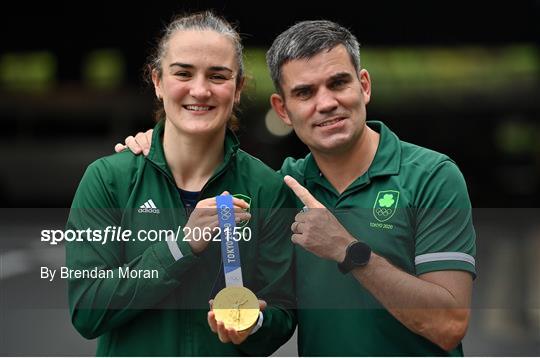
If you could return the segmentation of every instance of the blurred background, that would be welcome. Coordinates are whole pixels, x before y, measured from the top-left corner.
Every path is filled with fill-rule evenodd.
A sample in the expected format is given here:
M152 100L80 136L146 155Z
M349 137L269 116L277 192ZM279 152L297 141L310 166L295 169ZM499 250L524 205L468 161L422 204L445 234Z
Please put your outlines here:
M403 140L441 151L454 159L465 175L474 209L478 251L472 322L463 346L467 355L540 355L540 211L540 1L514 1L501 6L491 2L457 1L359 2L342 1L318 2L163 1L141 4L119 1L12 3L0 13L0 202L0 356L39 355L93 355L96 342L83 340L69 324L64 282L48 283L39 279L39 265L62 265L64 259L62 247L47 247L39 241L39 231L46 227L62 227L76 187L88 163L113 152L114 144L137 132L152 127L153 93L142 81L142 67L162 28L178 12L212 9L237 24L244 40L249 86L242 99L240 140L243 148L277 170L286 156L302 157L308 149L278 121L267 100L273 89L263 57L274 37L297 21L309 19L331 19L351 29L361 43L361 63L371 74L373 91L367 119L384 121ZM294 338L276 355L296 355Z

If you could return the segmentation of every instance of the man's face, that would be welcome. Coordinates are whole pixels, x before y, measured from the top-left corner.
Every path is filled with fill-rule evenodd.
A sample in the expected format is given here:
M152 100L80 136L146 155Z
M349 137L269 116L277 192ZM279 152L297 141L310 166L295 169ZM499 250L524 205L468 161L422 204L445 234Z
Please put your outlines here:
M365 127L366 111L365 105L369 102L371 89L369 75L366 70L356 72L346 49L343 45L339 45L328 51L323 51L309 59L295 60L288 62L282 66L282 83L283 97L277 94L272 95L271 100L272 106L285 123L292 126L298 136L310 149L315 154L325 154L330 155L342 153L352 148L358 141Z

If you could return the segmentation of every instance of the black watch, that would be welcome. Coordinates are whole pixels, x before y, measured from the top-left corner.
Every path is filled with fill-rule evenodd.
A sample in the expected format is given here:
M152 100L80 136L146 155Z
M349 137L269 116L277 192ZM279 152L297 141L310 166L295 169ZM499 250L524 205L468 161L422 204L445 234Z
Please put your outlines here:
M339 270L344 274L346 274L356 267L361 267L367 265L371 256L371 248L366 244L360 241L355 241L348 245L344 261L338 264Z

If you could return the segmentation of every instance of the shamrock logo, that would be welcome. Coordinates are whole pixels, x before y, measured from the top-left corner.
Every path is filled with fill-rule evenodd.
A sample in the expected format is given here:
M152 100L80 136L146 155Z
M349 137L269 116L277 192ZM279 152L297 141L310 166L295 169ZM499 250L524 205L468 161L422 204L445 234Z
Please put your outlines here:
M387 208L391 207L394 203L395 201L393 197L393 194L384 194L383 198L379 199L379 203L380 207L387 207Z
M236 198L242 199L250 205L251 205L252 198L244 194L233 194L232 196ZM250 220L246 220L248 221L242 221L237 223L236 225L238 228L242 228L244 227L248 224ZM250 212L250 208L249 208L245 211Z
M383 191L379 191L376 198L374 202L373 211L374 216L378 221L383 222L388 220L395 214L399 199L400 193L396 190L385 190Z

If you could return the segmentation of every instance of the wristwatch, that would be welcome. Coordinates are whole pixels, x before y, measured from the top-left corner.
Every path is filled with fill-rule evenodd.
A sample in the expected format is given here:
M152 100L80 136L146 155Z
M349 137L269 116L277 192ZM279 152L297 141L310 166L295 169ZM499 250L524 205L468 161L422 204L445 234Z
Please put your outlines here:
M338 267L340 271L344 274L346 274L356 267L361 267L367 265L371 256L371 248L366 244L360 241L353 241L346 249L346 253L345 258L342 263L338 263Z

